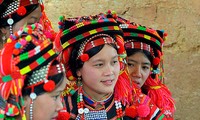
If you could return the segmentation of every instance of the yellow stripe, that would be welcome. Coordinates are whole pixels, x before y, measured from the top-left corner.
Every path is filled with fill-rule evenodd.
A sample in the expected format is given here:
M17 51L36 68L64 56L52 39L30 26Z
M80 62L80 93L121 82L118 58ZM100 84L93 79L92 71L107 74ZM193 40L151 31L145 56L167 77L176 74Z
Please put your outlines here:
M91 34L94 34L98 32L94 29L88 32Z
M114 26L114 30L119 30L119 27L118 26Z
M160 86L150 86L151 89L160 89L162 87Z
M148 39L149 41L151 37L147 35L144 35L144 38Z
M62 48L67 48L65 47L69 46L69 44L70 43L66 42L62 45Z
M28 66L24 67L24 68L20 70L20 73L23 75L31 71L30 67Z
M48 52L50 55L51 56L55 54L55 51L51 49L51 50L48 51Z

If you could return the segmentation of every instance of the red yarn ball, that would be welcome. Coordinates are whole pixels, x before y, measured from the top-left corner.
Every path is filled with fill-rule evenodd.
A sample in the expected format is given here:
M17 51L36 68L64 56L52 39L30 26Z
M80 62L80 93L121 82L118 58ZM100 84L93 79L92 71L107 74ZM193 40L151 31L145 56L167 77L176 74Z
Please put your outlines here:
M89 60L89 55L88 54L84 54L80 56L81 61L83 61L84 62Z
M57 113L59 114L58 115L57 120L69 120L70 116L71 115L67 112L63 112L61 111Z
M150 107L146 105L139 105L137 109L138 116L141 117L147 117L149 115L150 111Z
M23 6L22 6L18 8L17 13L19 16L24 16L25 15L27 11L25 7Z
M153 59L153 65L158 65L160 63L160 59L157 57Z
M54 90L55 88L55 82L52 80L48 80L48 82L44 84L43 88L45 91L50 92Z
M134 118L137 116L137 110L135 106L133 105L125 109L125 115L129 117Z

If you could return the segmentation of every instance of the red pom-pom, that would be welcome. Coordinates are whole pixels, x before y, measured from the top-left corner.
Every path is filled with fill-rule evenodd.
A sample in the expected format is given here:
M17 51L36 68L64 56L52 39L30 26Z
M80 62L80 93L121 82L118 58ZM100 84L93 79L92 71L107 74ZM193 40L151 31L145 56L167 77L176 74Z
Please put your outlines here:
M125 112L126 116L133 118L135 118L137 115L137 110L135 106L133 105L125 109Z
M57 113L59 114L58 115L57 120L69 120L70 116L70 114L69 113L65 111L66 112L61 111Z
M138 109L137 107L137 112L139 117L147 117L149 115L150 111L150 110L149 106L145 105L139 105Z
M51 33L47 31L43 34L47 35L45 36L51 40L53 39L53 37Z
M55 88L55 82L51 80L48 80L48 82L44 84L43 88L44 88L45 91L50 92L54 90Z
M89 58L88 54L84 54L80 56L81 61L83 61L84 62L89 60Z
M27 12L25 7L23 6L22 6L18 8L17 13L19 16L24 16L26 13Z
M153 59L153 65L158 65L160 63L160 59L157 57Z
M111 12L111 10L108 10L108 14L112 13Z

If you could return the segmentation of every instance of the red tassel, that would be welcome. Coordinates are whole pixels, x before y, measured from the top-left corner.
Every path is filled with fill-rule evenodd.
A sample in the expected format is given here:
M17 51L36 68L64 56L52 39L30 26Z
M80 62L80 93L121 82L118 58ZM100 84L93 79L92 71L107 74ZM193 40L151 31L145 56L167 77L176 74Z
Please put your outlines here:
M50 92L54 90L55 88L55 82L52 80L48 80L48 82L44 84L43 88L44 88L45 91Z
M137 110L135 106L133 105L125 109L125 112L126 116L133 118L135 118L137 115Z

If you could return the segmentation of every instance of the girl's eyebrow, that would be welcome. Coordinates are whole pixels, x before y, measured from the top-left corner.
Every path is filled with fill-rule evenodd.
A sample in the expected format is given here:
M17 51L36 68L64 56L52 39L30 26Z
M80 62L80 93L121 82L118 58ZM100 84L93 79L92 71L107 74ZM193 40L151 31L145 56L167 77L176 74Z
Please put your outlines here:
M94 60L93 59L92 63L99 62L101 62L105 61L100 58L98 58ZM118 55L116 55L111 58L114 59L118 57Z
M144 62L141 64L150 65L152 64L149 62ZM133 62L138 64L139 62L136 61L131 59L132 60L128 60L128 61Z

